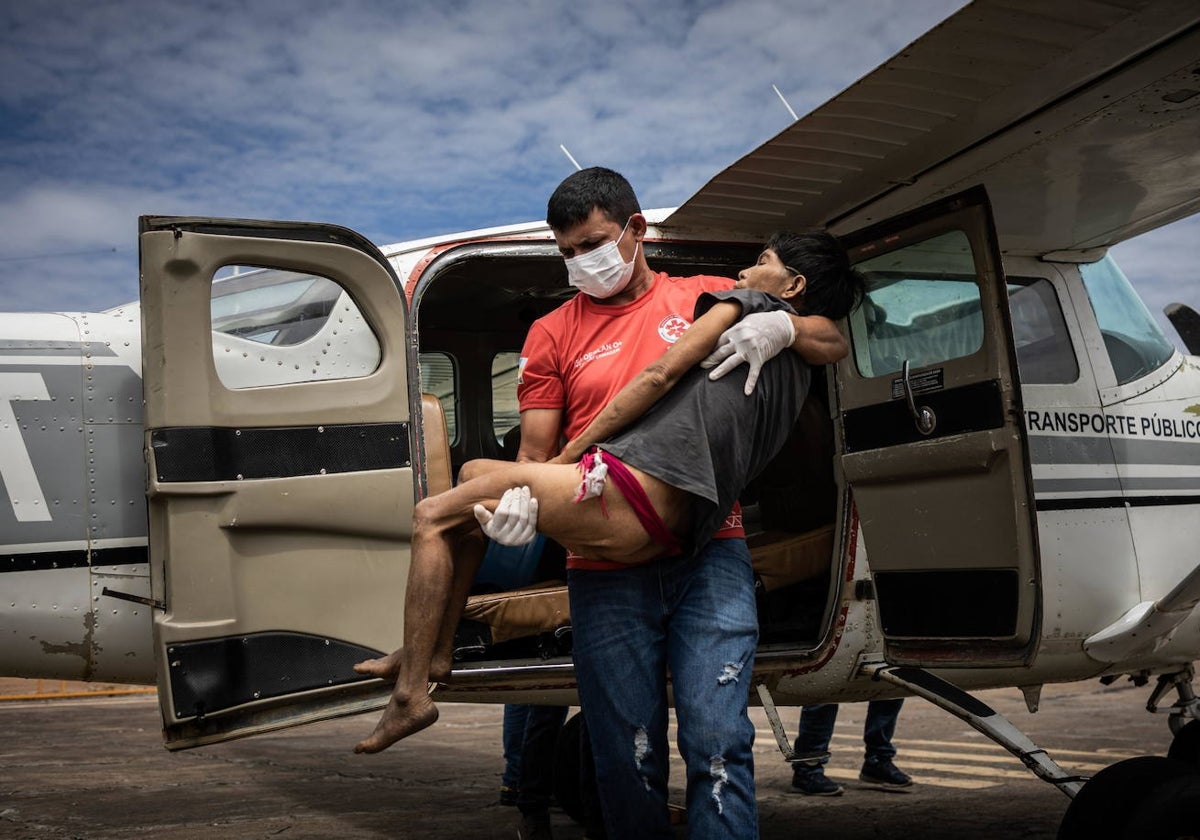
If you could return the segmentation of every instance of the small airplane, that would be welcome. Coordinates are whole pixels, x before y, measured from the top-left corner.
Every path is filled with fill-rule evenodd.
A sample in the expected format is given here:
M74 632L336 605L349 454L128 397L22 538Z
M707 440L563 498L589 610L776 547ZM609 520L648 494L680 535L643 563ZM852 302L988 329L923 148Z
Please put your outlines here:
M792 444L742 498L760 590L761 639L751 698L765 707L786 758L792 755L775 707L916 694L959 716L1072 797L1060 838L1088 837L1097 825L1172 838L1196 825L1165 824L1164 794L1194 802L1200 788L1200 713L1192 665L1200 653L1200 342L1189 307L1170 307L1192 356L1175 350L1106 251L1112 245L1200 210L1200 9L1190 0L1071 4L975 0L868 75L728 168L676 210L650 211L646 253L656 270L734 275L774 229L820 227L840 235L870 284L868 301L842 325L853 352L824 371ZM348 229L320 224L147 216L140 220L141 302L102 313L0 314L0 473L9 504L0 506L3 674L157 684L167 748L183 749L381 707L388 689L351 671L351 663L393 649L401 636L414 504L471 458L513 456L517 357L528 325L573 294L547 225L535 222L378 247ZM545 575L547 551L526 550L486 565L459 636L457 666L439 701L574 703L566 588ZM1127 676L1150 687L1148 710L1169 715L1172 757L1114 765L1089 780L1070 774L970 691L1015 685L1035 711L1043 684Z

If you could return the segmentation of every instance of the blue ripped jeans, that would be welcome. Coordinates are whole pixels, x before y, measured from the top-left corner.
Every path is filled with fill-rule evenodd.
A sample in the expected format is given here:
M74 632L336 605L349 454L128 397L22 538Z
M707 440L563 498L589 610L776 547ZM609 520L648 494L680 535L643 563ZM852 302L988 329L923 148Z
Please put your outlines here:
M570 570L568 574L576 675L594 756L598 788L609 838L672 838L668 812L667 673L669 669L678 725L678 746L687 766L688 837L693 838L757 838L758 832L752 749L755 734L746 709L758 631L753 581L748 549L743 539L713 539L695 559L672 558L614 570Z

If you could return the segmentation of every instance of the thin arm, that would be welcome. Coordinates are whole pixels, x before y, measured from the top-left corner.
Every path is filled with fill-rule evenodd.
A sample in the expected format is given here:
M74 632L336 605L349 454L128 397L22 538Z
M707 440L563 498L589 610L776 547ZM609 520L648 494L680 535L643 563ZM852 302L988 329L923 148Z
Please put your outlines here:
M823 365L837 362L848 354L848 344L834 322L822 316L816 315L805 316L791 315L796 337L790 348L796 352L808 363L814 365Z
M722 301L717 303L691 325L677 342L667 349L664 354L641 371L625 386L575 439L571 440L554 461L558 463L570 463L579 459L590 445L605 440L640 417L659 399L673 388L684 374L713 351L721 334L740 318L741 304L731 301Z

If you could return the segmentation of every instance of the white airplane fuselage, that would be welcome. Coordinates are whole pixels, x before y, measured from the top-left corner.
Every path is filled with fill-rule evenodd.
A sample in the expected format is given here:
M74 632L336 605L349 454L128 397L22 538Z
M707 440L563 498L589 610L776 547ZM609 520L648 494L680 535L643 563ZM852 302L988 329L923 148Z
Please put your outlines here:
M148 600L152 597L147 540L138 307L132 306L98 314L0 314L0 429L5 503L0 505L0 578L4 584L0 633L6 640L0 674L153 684L152 606L104 594L106 590ZM1016 668L955 669L954 681L963 687L1028 686L1117 673L1178 669L1200 656L1200 615L1193 613L1152 644L1121 647L1118 653L1089 651L1086 641L1140 604L1160 600L1195 568L1200 520L1200 360L1172 351L1163 364L1120 384L1077 265L1009 256L1007 276L1045 283L1062 309L1061 323L1079 369L1063 383L1021 385L1037 514L1041 591L1039 636L1031 664ZM835 564L825 632L818 646L764 645L757 670L771 676L777 702L794 704L869 699L889 690L858 675L863 662L883 661L883 635L875 602L862 592L871 579L870 550L849 507L838 524L849 535ZM242 340L214 333L216 362L228 380L247 372L253 382L288 381L289 371L309 364L317 337L297 345L239 354ZM399 277L407 277L409 296L421 284L421 268L442 243L425 241L384 249ZM494 693L479 685L461 700L513 699L516 695L498 679ZM507 228L497 238L546 239L544 227ZM343 363L355 364L352 343Z

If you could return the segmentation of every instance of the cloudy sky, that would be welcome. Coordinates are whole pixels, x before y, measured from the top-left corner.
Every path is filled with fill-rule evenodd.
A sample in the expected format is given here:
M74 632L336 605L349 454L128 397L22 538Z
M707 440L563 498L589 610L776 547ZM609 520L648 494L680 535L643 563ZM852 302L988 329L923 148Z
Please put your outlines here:
M800 115L819 105L961 6L961 0L667 0L581 4L547 0L271 1L3 3L0 19L0 310L98 310L136 298L136 218L141 213L329 221L352 227L379 244L543 217L547 195L572 168L558 146L563 143L583 165L604 164L626 173L646 207L677 206L715 173L784 128L791 119L770 87L776 83ZM1187 222L1118 246L1115 255L1155 312L1176 296L1167 281L1195 277L1198 225Z

